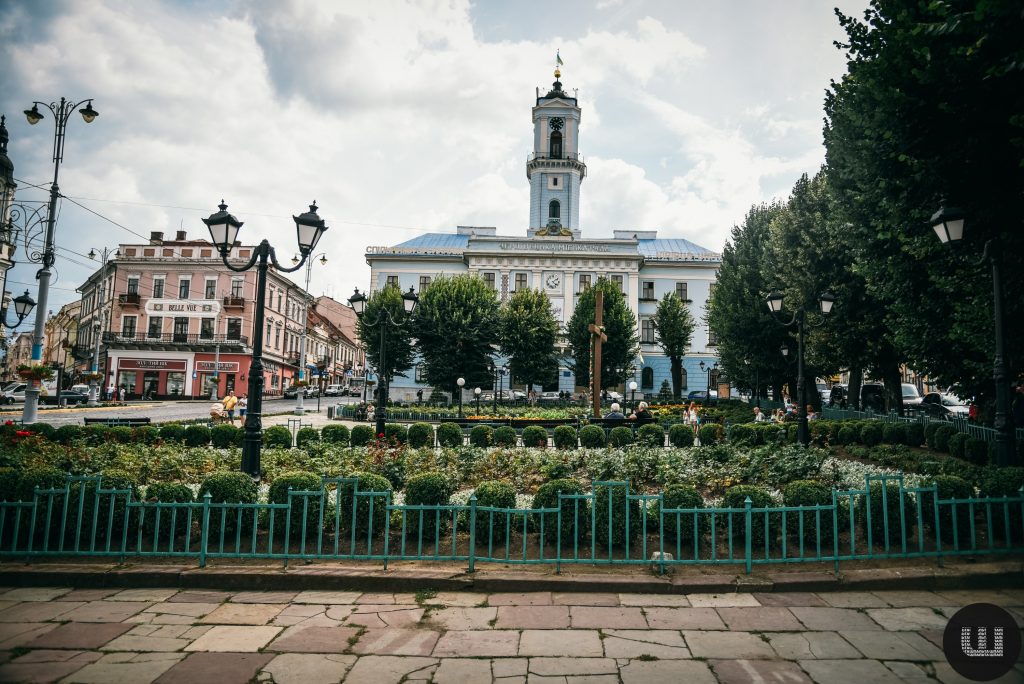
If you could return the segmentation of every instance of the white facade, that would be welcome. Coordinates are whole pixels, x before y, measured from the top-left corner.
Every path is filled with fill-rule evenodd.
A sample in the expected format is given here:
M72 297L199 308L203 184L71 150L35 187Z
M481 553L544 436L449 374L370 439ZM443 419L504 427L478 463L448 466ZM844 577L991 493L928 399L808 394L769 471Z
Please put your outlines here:
M705 320L705 309L720 263L720 255L681 238L659 239L654 230L615 230L610 238L584 238L578 222L579 187L587 171L578 152L579 109L574 98L566 96L557 80L552 91L538 99L533 111L535 148L526 166L531 188L530 220L524 235L499 235L494 227L459 226L454 233L427 233L397 245L368 247L366 257L371 269L370 292L394 283L404 292L413 287L418 293L440 274L477 274L494 288L502 302L521 286L547 293L560 323L568 323L581 292L602 277L619 283L632 311L636 314L642 354L635 361L637 385L643 393L656 393L665 378L671 382L669 362L655 341L649 321L665 292L677 292L689 307L696 323L690 350L684 362L684 391L704 390L708 379L699 366L701 360L709 367L718 359ZM427 385L416 382L418 368L392 382L391 398L397 401L414 400L416 390ZM563 365L556 384L545 385L545 389L576 391L574 375ZM562 150L552 150L552 132L560 133ZM550 122L559 119L553 132Z

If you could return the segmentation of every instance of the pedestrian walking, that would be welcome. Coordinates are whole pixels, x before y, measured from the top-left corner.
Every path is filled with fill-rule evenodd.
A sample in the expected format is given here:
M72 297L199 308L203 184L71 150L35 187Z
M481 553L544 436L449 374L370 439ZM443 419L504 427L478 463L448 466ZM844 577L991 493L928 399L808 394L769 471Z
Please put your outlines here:
M695 435L697 434L699 421L696 404L695 402L691 401L687 413L687 419Z
M237 410L239 411L240 421L244 422L247 410L247 399L245 394L240 396L236 405Z
M224 407L227 412L229 421L233 426L234 420L234 415L238 400L233 390L228 393L223 402Z

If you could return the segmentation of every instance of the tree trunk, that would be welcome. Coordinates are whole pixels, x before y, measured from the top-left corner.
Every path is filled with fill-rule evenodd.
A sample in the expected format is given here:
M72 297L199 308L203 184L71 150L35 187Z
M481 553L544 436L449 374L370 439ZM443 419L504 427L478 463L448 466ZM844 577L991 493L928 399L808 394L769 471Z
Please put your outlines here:
M886 400L886 411L895 411L902 416L902 376L901 376L898 363L893 362L886 365L883 375L883 380L885 388Z
M861 406L860 396L863 379L863 369L859 367L851 367L849 370L849 376L847 404L849 408L860 410Z
M781 403L783 399L783 383L777 380L776 380L771 383L772 391L773 401Z
M681 397L681 373L682 367L681 358L673 356L674 357L670 357L671 369L671 374L673 389L673 398L677 403Z

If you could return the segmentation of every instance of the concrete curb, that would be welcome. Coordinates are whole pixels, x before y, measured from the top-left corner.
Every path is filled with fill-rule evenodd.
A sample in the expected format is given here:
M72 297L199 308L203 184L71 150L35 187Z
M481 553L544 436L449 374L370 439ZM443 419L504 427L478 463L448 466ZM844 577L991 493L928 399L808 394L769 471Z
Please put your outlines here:
M192 566L144 566L38 564L17 566L0 564L0 586L73 586L77 588L141 588L168 587L185 589L264 590L348 590L386 592L413 592L424 589L494 593L542 591L565 592L681 594L694 593L814 592L829 591L998 589L1024 587L1024 564L1017 562L971 564L954 567L915 567L884 569L853 569L837 575L820 572L769 573L762 575L724 575L660 576L646 574L622 575L520 572L478 570L473 576L462 571L430 568L371 570L362 567L311 565L288 568L257 566L221 566L199 569Z

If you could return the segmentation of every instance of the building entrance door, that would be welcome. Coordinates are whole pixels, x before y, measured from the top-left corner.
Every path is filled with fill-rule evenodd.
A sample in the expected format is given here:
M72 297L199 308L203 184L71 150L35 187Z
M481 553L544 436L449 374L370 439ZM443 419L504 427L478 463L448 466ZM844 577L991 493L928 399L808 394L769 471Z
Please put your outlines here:
M143 399L154 399L158 393L159 387L159 372L153 371L148 371L144 373L143 386Z

